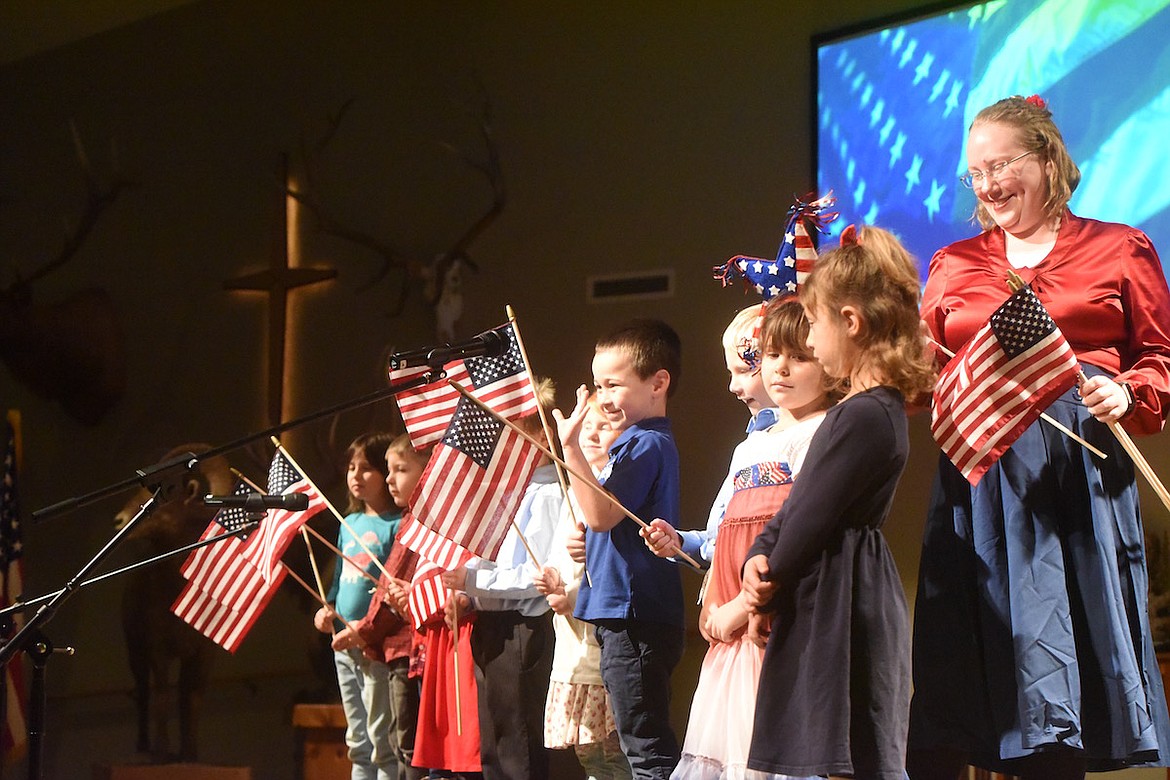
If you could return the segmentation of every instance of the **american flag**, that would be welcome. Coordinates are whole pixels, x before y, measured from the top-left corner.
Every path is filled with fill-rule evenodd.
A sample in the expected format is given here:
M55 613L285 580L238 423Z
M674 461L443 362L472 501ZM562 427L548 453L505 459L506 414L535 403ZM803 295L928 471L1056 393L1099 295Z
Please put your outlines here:
M270 509L258 530L245 544L243 555L251 564L265 573L265 577L271 579L275 572L280 558L303 524L316 514L329 506L325 498L311 481L296 466L284 450L278 446L269 469L267 492L271 495L307 494L309 501L308 509L301 511L278 509Z
M1079 369L1075 354L1031 288L1026 286L1015 292L943 369L933 395L931 428L936 442L973 486L982 476L1054 399L1075 384Z
M236 650L283 580L286 570L278 562L275 577L266 580L264 573L244 557L245 542L234 536L194 550L180 569L189 582L171 607L172 612L196 629L231 652ZM230 534L248 522L246 510L241 507L225 507L218 512L200 537L201 541ZM253 491L251 485L239 480L232 495L245 495Z
M417 553L421 558L446 570L457 568L463 565L473 556L465 547L433 530L422 523L415 520L412 514L408 514L402 521L399 539L408 548Z
M5 424L5 443L2 482L0 486L0 589L0 608L8 607L23 594L22 534L17 489L17 417L11 413ZM18 654L12 657L4 669L4 704L5 719L2 741L4 758L16 758L27 744L27 691L25 685L23 655ZM2 637L7 641L24 620L17 613L13 613L13 625L10 633Z
M541 451L517 432L467 399L462 399L443 439L436 447L412 497L411 507L415 520L478 556L490 559L495 558L530 480L542 457ZM527 374L520 374L518 380L527 384ZM423 557L427 555L417 547L410 546Z
M412 617L414 628L418 630L435 616L443 611L449 594L448 589L442 584L440 577L445 569L432 562L420 559L412 579L408 599L409 610Z
M401 392L395 395L399 410L413 446L421 450L441 439L460 399L459 393L445 381L438 381ZM469 378L463 360L457 360L443 367L447 377L461 384L468 384ZM410 367L390 371L390 382L397 382L416 377L431 371L428 367Z
M508 323L495 329L507 346L502 356L469 358L453 361L444 367L447 378L466 387L506 418L520 417L536 410L535 398L530 383L517 384L511 380L516 370L525 371L525 366L512 323ZM441 440L462 398L445 380L400 392L395 398L414 447L420 450ZM417 376L428 371L425 366L391 370L389 377L392 382Z
M230 652L235 652L260 615L266 608L285 577L287 569L278 561L273 577L268 581L259 576L256 581L259 587L250 600L236 608L222 602L190 582L171 608L174 613L198 631ZM218 544L233 544L229 541Z

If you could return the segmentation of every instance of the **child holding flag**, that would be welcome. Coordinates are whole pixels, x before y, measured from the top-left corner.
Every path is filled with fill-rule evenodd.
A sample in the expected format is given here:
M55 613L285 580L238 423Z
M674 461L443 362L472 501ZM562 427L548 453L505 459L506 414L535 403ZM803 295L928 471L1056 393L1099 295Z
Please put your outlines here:
M682 351L677 333L661 320L635 320L598 341L592 364L594 383L601 409L612 424L624 430L611 448L611 459L599 477L594 479L578 439L590 395L583 384L578 390L576 406L567 418L554 410L567 463L572 467L571 488L586 526L586 575L580 587L575 617L594 624L601 651L601 674L612 702L621 744L635 777L668 778L679 758L679 744L669 722L670 676L683 650L683 601L678 565L655 556L643 543L637 525L595 489L600 485L639 518L662 518L676 526L679 519L678 453L666 414L667 398L677 390Z
M386 451L392 437L384 433L372 433L357 437L348 448L346 473L350 499L347 516L339 531L337 546L344 556L336 561L332 586L327 599L332 606L322 606L314 616L314 626L323 633L332 633L344 624L366 616L371 600L367 574L377 576L379 561L386 557L401 517L387 487ZM334 651L339 687L347 722L346 742L354 780L389 780L395 776L396 759L389 740L390 723L393 717L389 704L390 669L382 660L366 657L357 646L348 646ZM365 572L357 570L358 565L364 566Z

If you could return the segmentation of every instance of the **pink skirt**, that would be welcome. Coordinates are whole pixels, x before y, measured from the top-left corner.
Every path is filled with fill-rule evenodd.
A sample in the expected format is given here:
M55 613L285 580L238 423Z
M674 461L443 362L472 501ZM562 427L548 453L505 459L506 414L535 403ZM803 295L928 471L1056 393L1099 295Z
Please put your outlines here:
M672 775L672 780L739 780L745 777L746 763L751 740L757 691L764 651L745 638L729 643L717 643L711 646L705 655L694 695L680 762Z

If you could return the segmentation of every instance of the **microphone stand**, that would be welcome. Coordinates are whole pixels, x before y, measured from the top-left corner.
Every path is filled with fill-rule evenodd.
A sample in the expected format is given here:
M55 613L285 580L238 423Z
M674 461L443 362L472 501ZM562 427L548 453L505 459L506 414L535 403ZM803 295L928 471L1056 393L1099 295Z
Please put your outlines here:
M305 415L215 447L196 456L192 454L187 456L191 468L201 459L209 459L243 447L257 440L269 438L285 431L325 417L371 404L410 389L437 381L447 376L442 367L443 355L435 358L439 365L431 364L428 371L406 380L392 384L388 387ZM80 496L70 498L33 512L31 516L32 521L38 522L58 514L84 506L142 483L143 470L139 470L136 477L132 477ZM152 469L166 464L156 464Z
M97 577L89 578L89 574L122 543L136 525L151 514L157 506L178 493L188 472L203 458L215 457L292 428L330 415L367 405L409 389L437 381L445 376L442 355L431 360L426 372L355 399L337 404L208 450L199 456L187 453L136 471L136 476L77 497L71 498L32 513L34 521L83 506L137 485L145 486L152 495L121 529L57 591L26 602L19 602L1 611L0 617L40 603L40 607L15 635L0 647L0 668L4 668L16 653L25 650L32 660L33 670L30 692L28 739L28 778L38 780L43 777L43 757L45 710L46 706L45 673L49 657L55 653L74 655L74 647L56 648L42 630L65 602L82 587L158 561L184 551L232 537L253 526L247 526L234 533L223 534Z

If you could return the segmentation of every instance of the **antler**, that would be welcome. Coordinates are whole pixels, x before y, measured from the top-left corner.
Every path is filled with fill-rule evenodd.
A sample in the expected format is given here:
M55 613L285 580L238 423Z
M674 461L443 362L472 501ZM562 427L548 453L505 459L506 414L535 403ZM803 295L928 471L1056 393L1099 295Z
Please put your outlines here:
M391 315L398 315L405 306L411 278L422 277L422 264L409 257L375 235L344 224L331 213L321 199L315 181L314 161L318 159L335 136L346 114L355 101L351 97L341 105L338 110L327 117L327 125L324 133L309 150L302 139L301 154L305 188L286 187L286 193L308 209L315 219L319 230L323 233L355 244L382 258L382 266L370 283L371 287L395 269L401 272L397 300Z
M486 159L480 160L446 142L440 144L446 149L456 155L470 167L481 172L487 178L493 193L492 203L488 211L469 227L450 249L439 256L437 262L450 261L456 258L462 258L470 263L467 257L467 249L501 213L506 202L506 192L503 180L498 149L495 142L491 121L491 104L485 93L481 109L480 132L486 154ZM436 274L436 278L441 278L441 274Z
M490 100L484 95L480 111L480 133L486 152L482 159L443 141L439 144L466 164L486 177L492 190L492 203L486 212L466 229L453 245L428 262L424 262L398 249L391 243L369 232L347 225L335 217L323 201L315 180L314 164L331 142L354 101L353 97L347 100L336 111L328 115L325 133L311 146L302 142L301 153L305 186L301 187L287 187L286 191L313 215L321 232L364 248L383 260L366 287L375 285L395 272L399 273L398 292L390 313L394 317L403 311L413 281L426 281L429 304L435 305L443 293L449 270L460 261L475 269L467 253L468 248L502 211L506 201L499 155L492 131Z
M123 190L133 185L132 181L121 175L117 163L116 144L111 140L111 163L112 173L108 181L103 181L95 172L75 123L71 120L69 124L75 150L86 188L86 202L76 226L67 235L57 256L26 277L18 277L12 284L0 291L0 301L15 302L26 302L31 294L31 285L64 265L76 255L91 233L102 215L115 201Z

